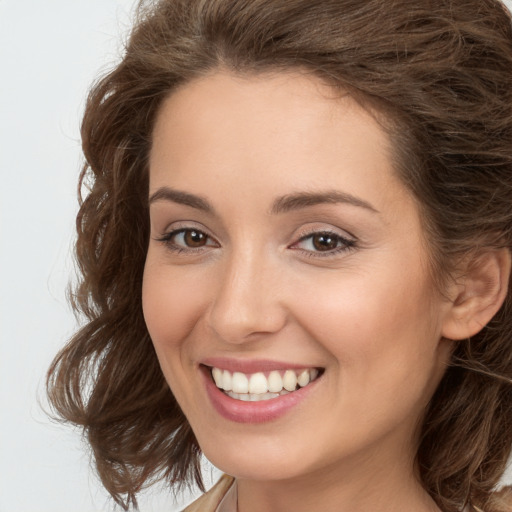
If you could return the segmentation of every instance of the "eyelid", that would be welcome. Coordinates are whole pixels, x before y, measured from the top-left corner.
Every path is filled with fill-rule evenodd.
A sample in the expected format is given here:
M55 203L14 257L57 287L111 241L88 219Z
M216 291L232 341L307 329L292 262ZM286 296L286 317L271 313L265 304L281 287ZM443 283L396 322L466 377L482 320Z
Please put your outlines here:
M166 226L162 229L162 233L168 233L172 231L177 231L185 229L195 229L211 236L208 228L201 223L193 220L177 220L179 221L174 221L164 225Z
M356 248L358 239L344 230L340 233L341 230L331 227L322 228L321 226L304 229L297 235L297 240L288 246L290 249L300 251L305 255L309 257L324 258L339 256L341 253L345 253ZM300 243L315 235L320 235L325 234L333 236L343 243L342 245L331 250L322 251L318 250L310 250L297 247Z
M193 253L202 251L214 247L220 247L220 245L216 238L212 235L210 233L205 227L194 222L181 221L179 222L175 222L168 226L162 234L154 238L155 241L160 242L167 246L168 249L178 253L183 252ZM204 234L209 242L214 242L213 244L209 243L199 247L190 247L179 245L172 242L173 238L181 233L184 233L188 231L196 231Z
M327 233L334 235L347 240L355 241L358 239L353 234L348 231L344 229L339 228L329 224L317 223L312 222L305 226L300 228L295 236L299 240L314 234Z

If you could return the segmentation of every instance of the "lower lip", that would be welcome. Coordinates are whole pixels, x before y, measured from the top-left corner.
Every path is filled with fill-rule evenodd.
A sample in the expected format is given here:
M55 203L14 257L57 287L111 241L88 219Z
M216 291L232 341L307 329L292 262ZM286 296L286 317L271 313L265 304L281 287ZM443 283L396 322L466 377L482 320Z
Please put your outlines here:
M304 387L277 398L255 402L248 402L235 399L228 396L216 386L211 377L210 368L206 367L201 367L207 393L216 411L223 417L228 420L240 423L260 423L269 422L277 419L284 415L290 410L302 402L311 392L316 386L316 384L321 377Z

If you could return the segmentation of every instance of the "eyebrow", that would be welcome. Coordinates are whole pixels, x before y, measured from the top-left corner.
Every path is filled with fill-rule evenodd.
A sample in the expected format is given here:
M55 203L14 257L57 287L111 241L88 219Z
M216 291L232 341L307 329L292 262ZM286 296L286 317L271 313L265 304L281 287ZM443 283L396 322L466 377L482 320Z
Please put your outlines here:
M271 213L275 214L284 213L291 211L321 204L336 204L341 203L363 208L375 213L380 213L371 204L357 197L347 193L335 190L322 192L303 192L287 195L277 199L272 206Z
M271 214L279 214L297 210L321 204L337 204L341 203L363 208L374 213L380 213L371 204L357 197L347 193L335 190L321 192L301 192L287 195L277 198L274 202L271 209ZM197 209L207 213L215 214L215 210L209 201L204 197L167 187L161 187L149 197L149 204L162 200L170 201Z
M149 203L150 205L157 201L164 200L169 201L187 206L209 213L214 213L214 210L212 206L206 198L196 195L162 186L149 197Z

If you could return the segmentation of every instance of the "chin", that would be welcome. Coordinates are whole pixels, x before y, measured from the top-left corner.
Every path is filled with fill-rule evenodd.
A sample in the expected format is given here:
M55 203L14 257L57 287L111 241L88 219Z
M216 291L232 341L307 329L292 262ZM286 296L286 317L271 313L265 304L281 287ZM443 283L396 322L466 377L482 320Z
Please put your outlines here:
M207 459L216 467L225 473L240 479L257 481L280 480L292 479L308 472L304 459L304 454L295 453L292 457L280 446L276 446L277 442L260 442L248 441L231 443L226 444L217 442L206 443L202 450Z

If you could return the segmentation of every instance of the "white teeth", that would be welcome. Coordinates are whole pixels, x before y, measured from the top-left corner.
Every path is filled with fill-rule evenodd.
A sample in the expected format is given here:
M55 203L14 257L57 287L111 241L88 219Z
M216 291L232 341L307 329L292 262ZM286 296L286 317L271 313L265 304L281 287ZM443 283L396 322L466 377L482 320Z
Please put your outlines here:
M317 378L319 374L318 370L314 368L300 370L298 374L293 370L286 370L282 376L280 371L271 371L267 378L263 372L259 372L249 375L239 372L232 373L227 370L223 370L219 368L212 368L211 373L217 387L224 390L229 397L244 401L257 401L273 399L296 390L297 386L304 387Z
M310 383L310 374L308 370L306 369L301 372L297 377L297 382L301 388L302 387L303 387Z
M296 389L297 383L297 376L295 372L291 370L287 370L284 375L283 380L283 387L288 391L293 391Z
M245 374L238 372L234 372L232 379L232 390L237 393L248 393L249 389L249 382L247 377Z
M256 393L260 394L265 393L268 391L267 383L267 379L263 373L259 372L259 373L252 374L249 380L249 387L248 391L252 394Z
M255 394L251 393L243 394L234 393L233 391L229 391L225 393L232 398L243 401L263 401L268 400L279 397L281 393L269 393ZM288 393L284 391L283 393Z
M223 380L222 375L223 377L223 371L218 368L212 368L212 375L216 384L217 387L222 388L223 388Z
M226 370L224 370L222 376L222 386L219 386L226 391L228 391L232 390L232 377L230 372ZM217 387L219 387L218 384Z
M270 392L279 393L283 388L283 381L281 376L279 372L277 371L271 371L268 377L268 391Z

